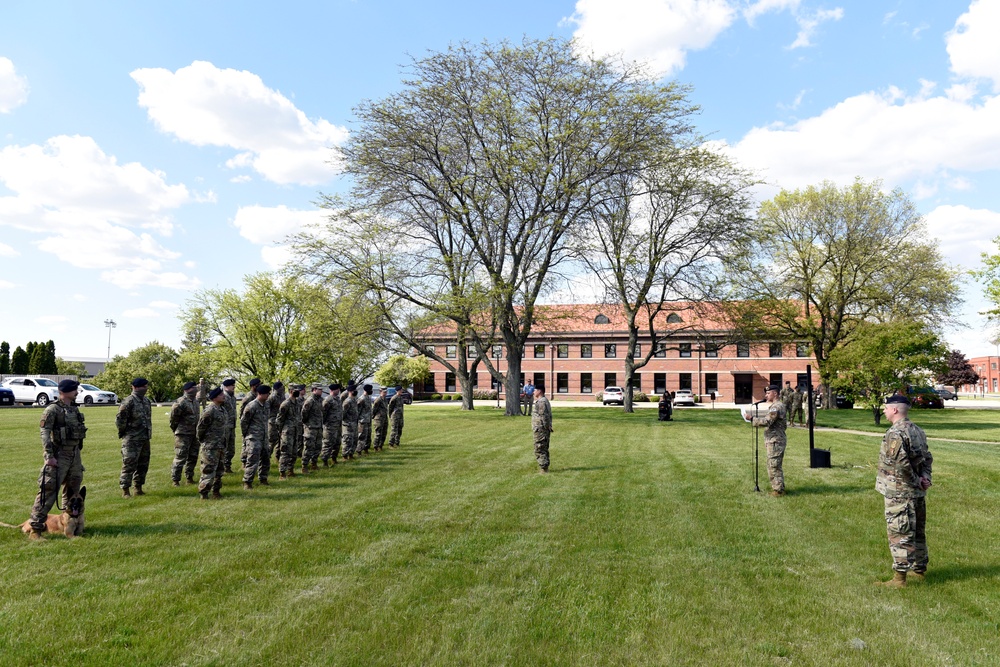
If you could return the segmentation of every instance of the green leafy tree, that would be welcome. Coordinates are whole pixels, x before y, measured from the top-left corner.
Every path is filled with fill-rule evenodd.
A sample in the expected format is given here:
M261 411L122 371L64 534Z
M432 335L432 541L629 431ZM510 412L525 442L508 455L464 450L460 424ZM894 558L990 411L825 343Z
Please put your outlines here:
M81 362L69 362L57 357L56 360L56 370L54 374L61 375L67 375L76 376L79 378L88 376L87 375L85 364Z
M94 384L106 390L111 390L123 398L131 393L131 383L134 378L143 377L149 381L148 396L155 402L171 401L181 395L183 385L188 379L179 360L179 353L168 346L155 341L135 349L126 356L117 355L106 365L105 370L94 378Z
M829 407L832 376L826 363L833 351L854 337L855 333L865 322L907 320L936 325L949 320L961 302L956 272L944 262L935 242L926 237L925 223L913 204L901 190L883 191L881 181L865 182L860 179L842 189L828 182L801 190L783 192L761 205L752 241L740 254L730 257L727 269L734 290L726 308L734 329L747 339L805 341L811 345L825 390L824 405Z
M399 354L391 357L381 366L374 376L377 383L383 386L390 387L400 385L405 387L422 382L430 373L429 359L423 356L411 357L403 354Z
M880 424L882 414L881 409L886 396L924 377L929 372L937 375L947 368L948 349L933 332L920 322L895 322L885 323L865 322L855 326L851 337L833 350L827 361L830 388L848 396L872 410L875 424Z
M55 349L55 344L53 340L50 340L45 343L45 352L43 369L41 372L45 374L57 374L57 359Z
M0 375L9 374L11 371L10 346L7 341L0 342Z
M13 351L11 362L11 373L18 375L23 375L28 373L29 361L29 357L26 351L19 346Z

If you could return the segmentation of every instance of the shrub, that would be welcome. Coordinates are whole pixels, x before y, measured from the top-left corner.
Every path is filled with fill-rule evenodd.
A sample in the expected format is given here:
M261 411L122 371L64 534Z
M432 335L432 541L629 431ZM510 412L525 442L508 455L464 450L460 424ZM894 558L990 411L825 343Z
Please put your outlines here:
M493 390L475 390L473 393L474 400L497 400L497 391Z
M633 395L633 402L639 402L646 403L650 402L650 398L646 394L642 392L635 392Z
M433 393L435 394L431 394L430 399L435 401L439 401L442 400L442 395L438 393Z
M603 400L603 392L598 392L595 396L595 397L598 402L602 402Z

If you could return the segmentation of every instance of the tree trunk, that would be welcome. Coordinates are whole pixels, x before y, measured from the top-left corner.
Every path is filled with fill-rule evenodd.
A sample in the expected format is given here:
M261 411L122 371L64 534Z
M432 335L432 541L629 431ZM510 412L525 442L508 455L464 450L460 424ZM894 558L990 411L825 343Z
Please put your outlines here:
M625 360L625 382L623 388L623 411L626 413L634 413L633 405L634 391L633 387L634 361L631 352L627 352Z
M508 346L506 378L504 382L506 414L508 416L519 416L521 413L521 402L520 395L521 391L520 378L521 359L520 354L520 350L513 350Z
M883 413L880 405L879 407L873 407L872 409L874 418L874 422L876 426L880 426Z

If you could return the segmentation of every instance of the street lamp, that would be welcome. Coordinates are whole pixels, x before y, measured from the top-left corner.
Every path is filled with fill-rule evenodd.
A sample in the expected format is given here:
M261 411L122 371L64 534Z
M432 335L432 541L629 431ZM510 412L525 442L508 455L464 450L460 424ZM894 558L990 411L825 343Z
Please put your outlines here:
M110 362L111 331L111 330L117 326L115 321L112 319L106 319L104 322L105 326L107 327L109 332L108 337L108 344L107 361Z

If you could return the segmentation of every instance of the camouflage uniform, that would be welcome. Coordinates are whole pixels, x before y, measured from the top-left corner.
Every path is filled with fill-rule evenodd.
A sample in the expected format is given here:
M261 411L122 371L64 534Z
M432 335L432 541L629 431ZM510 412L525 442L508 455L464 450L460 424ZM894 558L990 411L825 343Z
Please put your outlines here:
M267 483L270 466L270 454L268 442L268 432L269 410L266 405L255 399L246 406L240 419L241 430L243 437L243 445L241 457L244 463L244 473L243 478L244 484L252 484L254 478L258 473L261 484Z
M772 490L778 493L784 493L785 487L782 466L786 445L786 431L787 425L785 408L782 402L778 400L771 404L766 416L753 418L753 425L766 428L764 436L767 458L767 464L768 474Z
M283 476L293 471L297 453L296 436L301 417L296 399L290 395L280 406L275 425L280 429L280 445L281 455L279 461L279 471Z
M201 457L202 469L199 484L199 492L205 497L211 489L217 496L221 489L224 470L224 458L226 451L226 441L229 430L229 416L225 408L212 402L205 409L202 413L197 424L196 435L201 447Z
M534 403L532 415L532 426L535 456L541 470L547 471L550 463L549 452L550 435L552 430L552 420L551 407L549 401L546 397L540 396Z
M792 401L791 421L797 422L801 425L805 425L803 406L806 396L800 388L797 388L793 394Z
M280 428L277 426L276 421L280 405L285 401L285 393L281 390L273 389L266 403L269 415L268 426L268 448L276 457L280 457Z
M895 422L887 431L881 445L876 483L876 490L883 495L889 547L894 561L893 569L898 572L912 571L921 574L926 571L929 560L925 531L926 514L925 491L921 486L921 477L931 481L933 458L928 448L924 431L904 417Z
M237 417L238 421L242 421L242 417L246 408L250 402L257 398L256 386L253 386L242 398L238 408ZM243 448L241 448L241 465L246 466L246 462Z
M232 461L235 456L235 436L237 420L237 404L234 396L224 389L225 402L222 404L225 410L228 418L228 426L229 430L226 436L226 448L223 460L225 473L232 472Z
M183 471L187 479L193 483L193 474L198 462L199 449L196 436L196 430L198 419L198 407L194 400L185 394L176 400L171 410L169 421L171 429L175 437L175 455L171 470L171 477L174 484L179 482Z
M302 460L303 469L308 465L314 465L318 462L322 445L323 423L323 402L321 397L313 394L303 403L301 415L304 433L304 452Z
M389 442L389 447L398 447L400 444L401 435L404 423L404 404L401 392L397 391L389 401L388 408L390 418L391 428Z
M304 451L304 426L301 420L301 414L305 401L305 397L303 393L305 389L304 385L299 385L300 394L296 402L299 418L296 428L295 443L296 458L302 458Z
M795 392L788 383L781 390L779 394L779 399L785 408L786 419L790 418L792 414L793 397Z
M123 463L120 478L120 485L123 490L128 490L133 483L137 488L144 485L149 465L150 455L150 440L152 431L151 416L151 404L150 400L133 392L122 403L116 416L118 435L122 440L122 451Z
M362 392L357 399L358 419L358 438L357 451L367 454L371 446L372 399L369 394Z
M342 424L343 428L342 447L342 453L345 459L353 456L357 448L358 432L358 412L356 400L350 397L349 393L346 393L342 405Z
M58 463L54 466L43 465L39 478L39 491L32 508L29 520L32 530L40 533L47 530L46 521L48 513L55 502L61 486L63 507L68 507L68 499L80 491L84 471L80 453L87 428L84 423L84 416L75 405L67 405L60 400L50 404L43 413L40 423L40 433L45 461L56 459Z
M386 441L388 421L388 411L386 399L381 395L372 402L372 422L374 430L374 436L373 449L376 451L381 451Z
M321 455L324 463L331 459L335 464L339 454L342 435L342 407L340 395L334 396L332 394L323 401L323 421L324 425L323 438L323 445Z

